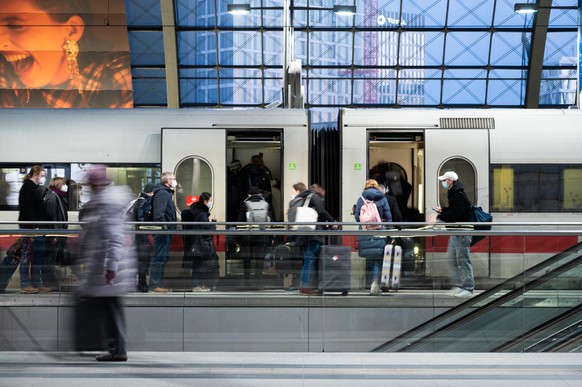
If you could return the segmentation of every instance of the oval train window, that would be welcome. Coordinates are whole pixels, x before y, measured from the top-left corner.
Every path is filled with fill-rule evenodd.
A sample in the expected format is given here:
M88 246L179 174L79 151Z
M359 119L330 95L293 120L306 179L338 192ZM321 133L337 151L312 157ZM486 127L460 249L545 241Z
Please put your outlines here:
M473 165L464 159L459 158L455 158L446 161L439 170L438 176L440 176L447 171L455 171L459 177L459 181L463 184L465 192L472 203L476 203L476 173ZM436 180L439 188L439 200L440 206L448 206L447 191L442 189L440 181Z
M208 162L203 158L195 156L191 156L184 159L178 163L175 174L178 185L176 189L176 193L175 198L176 202L176 206L179 212L187 208L198 199L199 195L204 192L208 192L212 194L213 180L212 170Z

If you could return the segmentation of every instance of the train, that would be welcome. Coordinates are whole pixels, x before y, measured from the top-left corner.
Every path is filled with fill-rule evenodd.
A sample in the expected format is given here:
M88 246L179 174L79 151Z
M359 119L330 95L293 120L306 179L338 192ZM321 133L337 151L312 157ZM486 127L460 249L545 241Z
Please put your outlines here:
M70 220L76 220L78 209L90 198L81 185L86 167L98 163L107 165L115 183L130 186L137 195L146 182L157 182L163 171L174 171L180 185L175 196L178 211L187 208L202 191L212 192L213 198L212 218L221 221L231 221L243 192L234 192L230 179L259 155L269 170L275 221L285 221L286 204L292 199L292 185L298 182L322 184L326 189L326 205L338 222L354 222L353 207L367 178L374 178L389 188L398 199L407 222L423 222L434 207L446 205L446 194L439 186L437 177L447 170L455 170L459 175L471 200L493 215L496 223L570 221L582 221L582 113L577 109L556 110L552 109L340 109L337 121L324 125L311 123L311 111L300 109L2 109L1 115L0 190L0 220L17 220L17 196L22 177L30 166L41 163L47 170L47 177L62 175L71 180ZM506 277L516 270L494 265L494 250L483 244L475 249L477 256L476 275ZM427 275L440 275L442 270L427 263ZM541 258L546 251L538 245L530 253ZM566 237L565 245L579 238ZM432 253L443 252L433 245ZM523 254L519 247L515 247L516 254Z

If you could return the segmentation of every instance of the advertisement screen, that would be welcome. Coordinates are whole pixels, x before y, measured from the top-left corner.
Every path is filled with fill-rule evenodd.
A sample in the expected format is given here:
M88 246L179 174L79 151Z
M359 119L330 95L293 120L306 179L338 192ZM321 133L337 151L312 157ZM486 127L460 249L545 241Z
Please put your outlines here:
M7 1L1 0L0 8L0 108L133 108L133 96L124 0L29 0Z

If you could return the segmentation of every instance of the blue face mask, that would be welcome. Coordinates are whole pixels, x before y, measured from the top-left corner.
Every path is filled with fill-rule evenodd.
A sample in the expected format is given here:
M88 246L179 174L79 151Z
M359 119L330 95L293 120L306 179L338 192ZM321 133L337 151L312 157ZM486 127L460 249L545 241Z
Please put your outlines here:
M444 179L442 182L441 180L441 184L444 189L448 189L448 186L446 181Z

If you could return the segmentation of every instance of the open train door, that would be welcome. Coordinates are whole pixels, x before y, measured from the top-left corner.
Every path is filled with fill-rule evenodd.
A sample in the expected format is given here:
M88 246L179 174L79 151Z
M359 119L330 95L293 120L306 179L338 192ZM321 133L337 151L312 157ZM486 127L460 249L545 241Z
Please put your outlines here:
M161 164L162 172L170 171L175 173L178 185L175 196L176 207L179 212L188 207L197 197L201 192L210 192L213 197L214 206L211 210L212 218L221 220L225 219L226 197L225 175L226 167L226 149L224 145L226 141L226 130L218 128L206 129L162 128L162 147Z

